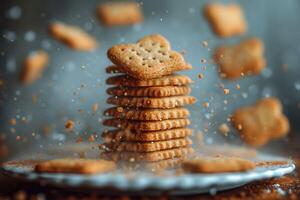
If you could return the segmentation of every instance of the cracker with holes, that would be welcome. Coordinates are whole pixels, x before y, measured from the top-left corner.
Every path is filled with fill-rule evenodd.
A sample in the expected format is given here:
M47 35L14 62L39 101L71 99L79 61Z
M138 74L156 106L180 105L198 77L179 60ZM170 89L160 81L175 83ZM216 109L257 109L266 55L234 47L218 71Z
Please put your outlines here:
M105 142L117 142L121 141L134 142L146 142L161 141L175 139L181 138L185 138L192 135L192 130L188 128L177 128L173 129L165 130L161 131L157 131L153 132L154 131L147 132L135 131L131 131L127 129L124 130L120 129L115 130L111 131L107 131L103 132L102 137L103 138Z
M131 77L127 75L120 75L111 77L106 80L106 83L112 85L124 86L133 87L138 87L167 86L183 86L189 84L193 82L188 76L180 75L174 74L176 75L170 75L158 78L151 79L147 80L141 80L134 78ZM140 89L145 89L143 88L142 88Z
M97 159L99 160L93 159L86 159L68 158L64 158L62 159L58 159L46 161L38 163L35 167L35 171L37 172L58 173L71 173L88 174L103 173L115 170L116 166L114 162L105 160Z
M73 26L61 23L62 22L58 22L50 24L49 29L51 35L56 39L64 43L71 48L76 50L83 51L94 51L97 47L97 43L96 39L91 36L87 33L78 27L77 26Z
M227 45L218 47L215 51L214 55L214 59L219 67L219 72L221 77L225 79L229 79L231 80L238 79L245 75L255 75L261 73L265 66L266 62L264 56L264 47L263 43L260 39L256 38L251 38L234 45Z
M233 36L240 35L246 32L247 30L247 23L244 17L243 11L239 5L233 3L226 5L225 5L218 3L210 3L205 6L204 10L204 14L209 22L213 30L218 36L223 37L228 37Z
M49 61L49 57L47 52L39 50L41 51L38 51L34 52L27 57L24 62L22 68L19 79L20 79L20 81L23 85L27 85L31 84L42 76L43 69L44 70L47 66Z
M108 88L107 91L108 94L114 96L119 96L138 97L162 97L175 96L188 95L191 91L190 87L184 86L158 86L156 87L146 87L142 88L136 87L116 87Z
M110 48L107 53L110 60L116 65L122 67L127 74L135 78L143 80L158 78L172 73L177 71L191 69L190 65L186 63L182 55L177 52L171 50L171 47L167 39L160 35L150 35L140 39L136 44L122 44L116 45Z
M139 4L134 2L105 2L107 3L103 3L97 7L97 13L101 22L105 25L108 26L121 26L138 24L142 22L143 20L143 14L141 8Z
M271 140L280 138L286 135L289 131L289 122L286 116L282 112L282 107L281 103L278 99L274 98L265 98L257 101L254 105L237 109L232 116L232 124L237 130L241 137L247 144L258 147L263 145L267 143Z
M246 171L251 170L255 168L255 163L249 160L244 159L237 157L224 157L220 156L222 157L203 157L190 160L183 162L182 166L185 171L193 173L218 173L233 172Z

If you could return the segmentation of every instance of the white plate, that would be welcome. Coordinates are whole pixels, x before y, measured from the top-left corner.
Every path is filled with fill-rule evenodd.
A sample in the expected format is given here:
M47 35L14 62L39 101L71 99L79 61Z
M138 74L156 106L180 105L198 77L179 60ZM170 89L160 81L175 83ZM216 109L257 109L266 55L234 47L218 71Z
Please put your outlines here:
M120 171L113 173L94 175L62 174L38 173L33 172L32 164L23 164L10 162L3 165L1 169L1 172L14 178L20 178L29 181L35 181L44 182L42 184L73 189L94 189L113 188L125 192L143 192L147 191L152 193L154 192L175 191L174 194L187 194L209 192L213 192L237 187L253 181L277 177L290 173L295 169L295 165L291 160L284 158L265 155L259 155L255 160L272 161L286 161L287 163L283 165L269 166L260 166L253 170L247 172L231 173L205 174L191 174L175 175L174 171L169 171L163 176L154 175L150 173L142 172L137 172L130 174Z

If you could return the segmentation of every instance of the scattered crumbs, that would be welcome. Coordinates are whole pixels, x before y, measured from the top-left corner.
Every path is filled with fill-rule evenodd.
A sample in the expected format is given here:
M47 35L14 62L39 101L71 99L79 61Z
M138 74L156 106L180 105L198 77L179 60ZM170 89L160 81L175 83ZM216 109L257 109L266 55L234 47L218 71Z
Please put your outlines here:
M226 89L223 89L224 94L227 95L230 93L230 90L225 88Z
M75 123L75 122L71 120L67 120L65 124L65 127L68 131L72 131L74 127Z
M18 123L17 122L15 118L11 118L9 121L9 124L13 126L14 126Z
M135 157L134 159L133 157L129 159L129 162L135 162Z
M240 85L238 83L236 86L237 91L238 90L240 89Z
M208 42L206 41L202 41L202 43L203 47L207 48L208 46Z
M202 64L206 63L206 60L205 59L201 59L200 61Z
M229 126L225 123L223 123L218 127L218 131L225 136L227 136L230 130Z
M96 113L98 109L98 104L96 103L92 105L92 109L93 113Z
M209 106L209 102L204 102L203 105L203 107L208 108Z
M203 79L204 76L201 72L199 75L198 73L198 78L201 79Z
M225 100L222 102L226 105L229 103L227 102L229 101Z

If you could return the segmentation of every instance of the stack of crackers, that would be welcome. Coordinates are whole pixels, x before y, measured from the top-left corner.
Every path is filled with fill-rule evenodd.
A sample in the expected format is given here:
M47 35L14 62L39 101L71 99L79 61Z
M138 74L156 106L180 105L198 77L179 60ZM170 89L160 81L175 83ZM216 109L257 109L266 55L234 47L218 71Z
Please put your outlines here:
M140 39L137 43L131 44L122 44L114 46L108 50L108 57L115 64L106 69L108 74L117 73L118 75L107 78L107 84L115 86L108 88L107 93L112 96L108 98L107 103L115 105L105 111L105 115L111 117L103 122L104 125L117 128L114 130L108 130L103 133L104 143L100 146L103 150L102 155L106 158L125 163L130 164L125 166L144 166L149 167L153 170L156 169L174 167L187 157L193 153L192 142L189 137L192 133L191 129L186 127L191 123L188 118L190 113L184 106L195 103L196 98L188 95L192 89L187 85L193 82L188 76L173 74L177 71L191 69L191 66L185 62L182 55L174 51L172 51L168 40L160 35L151 35Z

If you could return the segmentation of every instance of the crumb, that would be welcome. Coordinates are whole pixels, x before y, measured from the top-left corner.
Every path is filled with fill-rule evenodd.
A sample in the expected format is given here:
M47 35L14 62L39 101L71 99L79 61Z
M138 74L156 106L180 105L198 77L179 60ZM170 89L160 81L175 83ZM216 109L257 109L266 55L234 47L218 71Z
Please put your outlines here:
M18 123L17 122L15 118L11 118L9 121L9 124L13 126L14 126Z
M199 75L198 73L198 78L201 79L203 79L204 76L201 72Z
M204 102L203 105L206 109L207 108L209 107L209 102Z
M202 43L203 47L207 48L208 46L208 42L206 41L202 41Z
M92 109L93 113L96 113L98 109L98 104L96 103L92 105Z
M223 91L225 95L228 95L230 91L230 90L225 88Z
M66 124L65 122L65 127L68 131L72 131L74 127L75 123L75 122L71 120L67 120Z
M202 64L206 63L206 60L205 59L201 59L200 61Z
M230 130L229 126L225 123L223 123L218 127L218 131L222 134L226 136L227 136Z
M238 83L236 86L237 91L238 90L240 89L240 85Z

